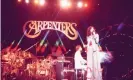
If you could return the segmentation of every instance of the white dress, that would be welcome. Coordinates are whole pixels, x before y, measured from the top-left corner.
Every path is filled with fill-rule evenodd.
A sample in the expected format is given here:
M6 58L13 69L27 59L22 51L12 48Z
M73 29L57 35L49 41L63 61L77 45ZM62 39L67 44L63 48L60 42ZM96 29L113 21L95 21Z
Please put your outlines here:
M93 36L88 36L87 39L87 79L90 80L102 80L101 66L100 61L100 55L98 45L99 40L99 36L100 35L96 34Z

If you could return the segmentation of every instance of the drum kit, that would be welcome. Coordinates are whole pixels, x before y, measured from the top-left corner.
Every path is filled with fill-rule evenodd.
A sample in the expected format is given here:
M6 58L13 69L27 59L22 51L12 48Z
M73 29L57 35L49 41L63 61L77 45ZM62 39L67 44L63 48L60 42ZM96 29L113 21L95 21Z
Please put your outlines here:
M38 59L31 54L32 53L26 52L20 51L22 52L8 52L4 54L3 53L1 57L2 69L2 80L7 80L11 79L12 80L13 78L17 79L18 78L19 80L19 77L25 75L23 78L27 78L27 77L29 78L30 76L31 80L33 79L31 78L37 78L35 79L42 78L46 80L49 78L53 78L51 77L56 74L55 73L53 66L53 61L48 59ZM11 76L14 75L16 76Z
M53 67L51 63L52 62L46 59L42 60L38 60L30 64L27 64L26 70L28 71L28 75L31 77L42 78L51 78L53 68L52 70L52 66Z

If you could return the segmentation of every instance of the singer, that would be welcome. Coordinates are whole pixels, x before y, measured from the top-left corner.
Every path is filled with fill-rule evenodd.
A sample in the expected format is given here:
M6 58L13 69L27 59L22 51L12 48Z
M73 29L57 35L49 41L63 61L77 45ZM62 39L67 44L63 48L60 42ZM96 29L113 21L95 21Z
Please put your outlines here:
M100 55L99 50L100 52L99 46L98 42L99 44L99 36L97 32L96 34L96 31L94 27L93 26L89 26L91 27L88 27L87 32L87 80L102 80L102 75L101 71L102 73L101 68L100 59Z

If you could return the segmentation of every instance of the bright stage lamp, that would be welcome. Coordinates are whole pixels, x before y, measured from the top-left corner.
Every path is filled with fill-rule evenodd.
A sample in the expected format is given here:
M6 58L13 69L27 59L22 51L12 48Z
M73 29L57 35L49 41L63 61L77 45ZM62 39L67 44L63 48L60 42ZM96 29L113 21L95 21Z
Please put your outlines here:
M46 0L39 0L39 4L42 5L44 5L45 1Z
M68 2L67 5L69 7L72 5L70 4L72 3Z
M18 0L18 2L21 2L21 0Z
M60 5L62 6L60 7L64 7L63 8L67 6L67 0L61 0Z
M82 8L83 4L81 1L77 3L77 6L80 8Z
M83 5L86 7L88 7L88 4L86 3Z
M67 0L62 0L60 1L60 5L62 8L66 8L71 6L71 3Z
M34 3L37 4L38 4L39 1L38 0L34 0Z
M25 0L25 1L28 5L29 1L29 0Z

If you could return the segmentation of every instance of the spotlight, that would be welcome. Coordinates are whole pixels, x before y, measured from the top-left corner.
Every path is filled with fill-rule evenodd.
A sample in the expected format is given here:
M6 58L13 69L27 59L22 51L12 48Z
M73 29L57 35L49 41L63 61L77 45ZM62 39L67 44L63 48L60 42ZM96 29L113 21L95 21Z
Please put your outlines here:
M29 1L29 0L25 0L25 1L28 5Z
M63 8L67 6L67 0L61 0L60 5L62 6L60 7L64 7Z
M88 4L86 3L83 5L86 7L88 7Z
M72 3L68 2L67 5L69 7L72 5L70 4Z
M44 5L45 1L46 0L39 0L39 4L42 5Z
M80 0L77 4L78 7L81 8L82 8L83 4Z
M34 3L37 4L38 4L38 0L34 0Z
M66 8L71 6L71 3L67 0L62 0L60 1L60 5L62 8Z
M21 2L23 0L18 0L18 2Z

